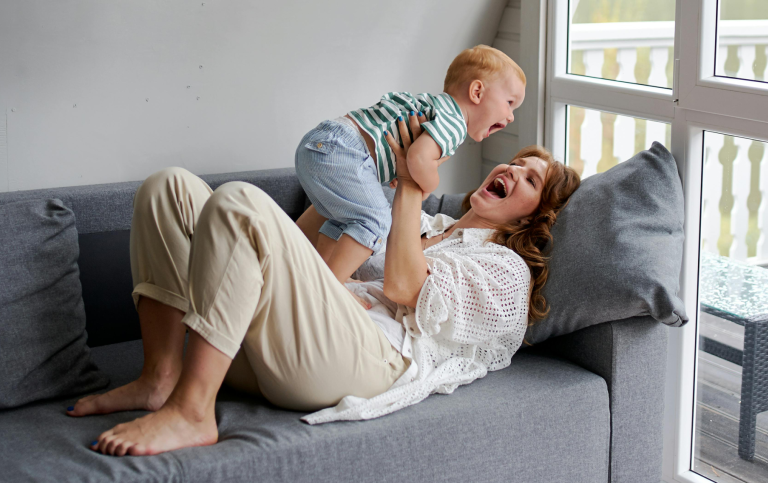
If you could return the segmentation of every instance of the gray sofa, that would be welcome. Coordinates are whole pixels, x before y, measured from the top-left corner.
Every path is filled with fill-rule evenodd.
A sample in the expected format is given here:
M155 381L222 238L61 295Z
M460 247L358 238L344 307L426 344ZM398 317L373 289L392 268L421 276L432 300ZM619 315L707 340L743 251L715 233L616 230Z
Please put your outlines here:
M375 420L310 426L299 421L300 413L282 410L225 388L220 392L216 410L221 442L211 447L185 449L150 457L111 457L92 452L87 445L101 432L144 413L129 412L75 419L63 413L77 398L43 401L0 412L0 481L129 481L376 482L431 481L538 482L659 482L661 478L663 400L667 328L648 317L602 323L518 352L508 367L458 389L451 395L432 395L423 402ZM142 352L138 319L132 304L128 243L133 194L141 182L120 183L0 194L0 204L34 198L58 198L75 212L80 250L79 266L92 359L111 378L110 389L136 378L141 370ZM225 181L244 180L262 188L295 220L308 204L292 168L202 176L214 189ZM423 203L426 212L458 215L460 194L429 198Z

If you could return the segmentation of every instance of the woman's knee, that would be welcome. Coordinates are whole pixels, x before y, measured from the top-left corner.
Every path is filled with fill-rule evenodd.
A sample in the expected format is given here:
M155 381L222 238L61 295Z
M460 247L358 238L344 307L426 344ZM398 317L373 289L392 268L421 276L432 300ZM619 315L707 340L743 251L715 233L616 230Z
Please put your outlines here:
M239 211L243 210L251 212L258 212L265 204L274 202L263 190L249 183L240 181L234 181L223 184L214 191L206 205L210 205L210 209L223 213L234 209Z
M172 195L178 195L177 189L185 183L194 182L191 180L195 179L199 182L203 182L197 176L185 169L180 167L168 167L154 173L148 177L140 186L134 196L134 207L138 206L158 197Z

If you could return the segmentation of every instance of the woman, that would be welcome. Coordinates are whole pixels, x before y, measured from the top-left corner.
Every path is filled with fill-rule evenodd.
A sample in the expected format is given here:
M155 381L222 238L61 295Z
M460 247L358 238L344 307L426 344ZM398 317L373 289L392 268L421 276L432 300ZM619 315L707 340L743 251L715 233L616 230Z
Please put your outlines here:
M259 394L277 406L304 411L324 410L302 418L310 423L375 417L420 401L433 392L447 392L506 365L522 340L528 318L529 293L533 292L533 315L545 308L539 292L547 273L540 255L557 212L578 185L578 176L542 152L496 167L470 199L473 208L452 226L441 226L448 217L418 217L423 193L410 177L404 160L408 145L402 150L389 139L398 157L398 184L393 205L393 225L389 236L382 293L370 290L398 313L390 312L407 330L407 335L386 332L334 276L300 230L264 192L244 182L227 183L213 192L202 180L177 167L151 175L136 193L131 234L131 261L145 357L142 374L136 381L102 395L88 396L67 411L71 417L141 408L155 412L103 433L91 448L118 456L155 454L184 447L214 444L218 437L214 411L216 394L223 381L238 389ZM494 236L533 255L533 286L528 266L514 251L502 244L484 242ZM409 120L415 138L422 132L414 116ZM185 328L192 328L182 364ZM426 237L421 237L421 225L427 225ZM399 128L407 140L404 121Z

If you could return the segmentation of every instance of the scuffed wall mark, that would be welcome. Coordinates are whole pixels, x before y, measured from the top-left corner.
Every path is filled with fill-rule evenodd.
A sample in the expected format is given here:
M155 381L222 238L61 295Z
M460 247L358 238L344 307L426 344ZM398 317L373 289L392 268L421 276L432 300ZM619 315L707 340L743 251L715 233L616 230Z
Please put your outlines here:
M0 118L0 191L10 191L10 183L7 143L7 114L4 109Z

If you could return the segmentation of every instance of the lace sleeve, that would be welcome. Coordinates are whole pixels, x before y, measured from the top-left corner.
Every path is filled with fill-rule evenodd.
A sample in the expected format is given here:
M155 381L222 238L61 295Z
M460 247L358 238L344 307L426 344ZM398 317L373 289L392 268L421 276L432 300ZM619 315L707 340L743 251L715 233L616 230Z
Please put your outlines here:
M530 280L530 271L522 259L515 253L487 253L480 255L466 255L453 252L441 252L427 258L430 273L419 295L415 312L415 322L422 335L432 336L462 344L470 344L493 348L517 344L513 350L517 349L522 341L527 323L527 297Z
M441 213L439 213L434 216L428 214L422 210L420 224L421 224L420 231L422 235L426 235L427 238L431 238L442 233L451 226L456 223L456 220L451 217Z

